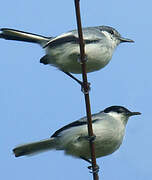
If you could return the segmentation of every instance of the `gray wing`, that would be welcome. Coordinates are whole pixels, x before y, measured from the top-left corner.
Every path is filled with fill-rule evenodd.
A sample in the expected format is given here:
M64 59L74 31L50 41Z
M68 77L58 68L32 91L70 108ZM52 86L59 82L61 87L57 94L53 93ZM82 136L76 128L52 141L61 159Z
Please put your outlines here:
M47 46L51 48L53 47L57 47L59 45L66 44L64 43L69 43L69 42L74 44L78 44L79 42L78 34L77 30L73 30L73 31L68 32L56 37L52 39L43 46L43 48L47 47ZM85 44L94 43L99 42L97 41L101 40L104 35L101 32L99 28L94 27L90 27L88 28L84 28L83 31L83 37Z
M87 118L85 117L82 118L69 124L65 126L64 126L55 132L51 137L56 137L62 132L73 127L81 126L86 125L87 125ZM92 115L92 123L94 123L100 120L102 120L101 116L100 118L99 115L101 113L97 113L97 114Z

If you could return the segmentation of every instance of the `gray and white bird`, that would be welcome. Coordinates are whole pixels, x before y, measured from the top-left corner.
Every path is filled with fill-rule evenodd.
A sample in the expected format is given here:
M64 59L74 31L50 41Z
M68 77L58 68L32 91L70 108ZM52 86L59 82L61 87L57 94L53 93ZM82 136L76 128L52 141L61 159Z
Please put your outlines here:
M88 118L84 117L67 125L63 127L58 130L48 139L27 144L19 146L13 149L13 151L16 157L27 155L49 150L64 150L65 154L69 155L86 160L87 162L91 162L90 160L91 156L90 155L90 149L88 137L87 123L87 119ZM94 139L95 147L95 152L97 158L108 155L114 152L119 148L122 143L125 132L126 125L129 117L136 115L140 115L140 112L132 112L125 108L121 106L111 106L98 113L92 115L92 121L93 129L95 136L95 141Z
M46 55L40 59L40 63L49 64L56 67L71 77L76 80L70 73L79 74L81 73L81 65L79 61L80 53L78 33L77 30L73 30L55 37L47 37L39 35L21 31L16 30L7 28L1 28L0 38L9 40L13 40L29 42L38 44L45 49ZM111 59L114 51L117 46L121 43L126 42L135 42L131 39L123 38L114 28L107 26L97 26L95 27L91 27L83 28L83 34L85 46L85 52L87 61L86 66L87 73L99 70L107 65ZM79 80L77 82L81 84Z

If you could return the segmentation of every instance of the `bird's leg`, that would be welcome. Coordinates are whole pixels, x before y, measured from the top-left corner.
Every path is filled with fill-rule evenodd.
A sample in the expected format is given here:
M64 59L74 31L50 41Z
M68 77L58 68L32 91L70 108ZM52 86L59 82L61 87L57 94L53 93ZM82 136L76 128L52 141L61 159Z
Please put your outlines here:
M84 157L80 156L80 158L86 161L91 164L92 164L91 160L88 159Z
M91 166L87 166L89 167L87 168L91 170L90 173L95 173L99 172L99 165L98 167L97 163L94 171L92 167L92 161L88 159L81 156L80 157L80 158L86 161L91 164Z
M80 86L83 87L81 89L84 94L88 94L90 90L90 83L89 82L87 82L87 87L85 87L84 83L83 86ZM83 63L85 63L85 65L88 59L87 57L87 55L85 55L83 61L82 60L80 56L80 54L78 55L78 58L77 61L78 61L78 63L80 63L81 64L81 67ZM83 61L84 61L84 62Z
M83 86L83 82L78 79L68 72L63 71L64 73L73 79L77 82L82 86Z
M64 73L73 79L79 84L81 85L81 88L82 92L86 93L84 90L84 86L83 82L78 79L71 74L72 73L66 72L62 70ZM88 90L90 90L90 83L88 83Z

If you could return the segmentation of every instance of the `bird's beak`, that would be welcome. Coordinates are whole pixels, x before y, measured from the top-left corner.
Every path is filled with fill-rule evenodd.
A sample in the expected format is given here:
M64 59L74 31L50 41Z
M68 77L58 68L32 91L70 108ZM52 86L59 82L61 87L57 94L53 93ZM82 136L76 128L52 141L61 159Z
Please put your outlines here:
M141 113L139 112L130 112L129 111L128 116L141 115Z
M135 42L132 40L127 38L119 37L119 39L121 43L126 42L131 43Z

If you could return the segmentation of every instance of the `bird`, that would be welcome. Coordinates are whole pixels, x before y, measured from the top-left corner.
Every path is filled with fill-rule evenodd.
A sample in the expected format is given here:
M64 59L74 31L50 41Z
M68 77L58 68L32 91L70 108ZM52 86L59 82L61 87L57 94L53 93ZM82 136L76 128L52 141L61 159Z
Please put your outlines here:
M40 63L46 65L48 64L57 68L75 80L82 86L82 82L73 76L72 74L81 74L82 72L80 60L80 53L79 42L78 31L76 30L69 31L58 36L54 37L48 37L18 30L6 28L0 28L0 38L8 40L14 40L27 42L39 44L43 48L45 49L45 55L40 59ZM84 42L85 46L86 71L87 73L97 71L103 68L108 64L111 59L115 49L121 43L127 42L130 43L134 42L133 40L122 37L117 30L109 26L97 26L93 27L86 27L82 29Z
M55 132L50 138L39 141L34 142L21 145L14 148L13 151L14 155L17 157L29 155L33 155L44 151L53 150L63 150L66 155L70 155L74 157L79 158L91 163L91 159L89 141L87 126L87 117L83 117L78 120L64 126ZM97 158L109 155L116 151L122 143L125 132L126 125L128 121L129 117L136 115L140 115L140 112L131 112L126 108L122 106L111 106L106 108L98 113L92 115L92 123L94 135L95 136L94 141L96 158Z

